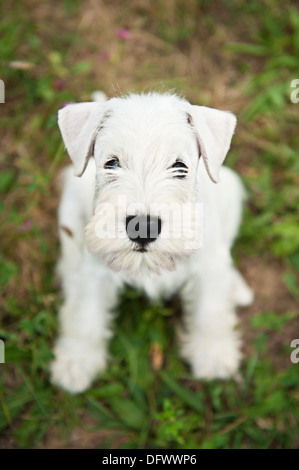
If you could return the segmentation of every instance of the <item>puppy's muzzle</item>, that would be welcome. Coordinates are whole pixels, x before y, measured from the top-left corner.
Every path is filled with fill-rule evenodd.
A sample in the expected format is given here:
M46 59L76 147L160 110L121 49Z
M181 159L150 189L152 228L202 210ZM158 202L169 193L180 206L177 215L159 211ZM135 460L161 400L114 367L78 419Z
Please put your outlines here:
M155 216L145 215L140 215L136 216L126 216L126 228L127 234L130 240L137 243L141 249L140 251L145 251L146 246L150 243L155 241L158 237L161 231L162 222L160 218Z

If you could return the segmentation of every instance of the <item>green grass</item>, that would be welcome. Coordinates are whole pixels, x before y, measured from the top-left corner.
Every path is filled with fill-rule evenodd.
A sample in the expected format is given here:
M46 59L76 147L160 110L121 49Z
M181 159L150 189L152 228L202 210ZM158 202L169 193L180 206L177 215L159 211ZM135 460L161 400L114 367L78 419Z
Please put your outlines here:
M10 2L4 0L0 7L1 58L0 75L6 86L6 103L1 105L1 125L5 132L2 139L0 189L0 232L2 251L0 258L1 316L0 337L5 340L6 363L0 365L0 446L41 447L54 445L69 446L72 430L82 428L93 447L154 448L298 448L299 418L299 365L290 362L290 341L298 336L299 210L298 144L299 105L290 103L291 81L298 77L299 15L292 2L224 2L218 10L205 1L175 2L155 0L148 9L143 2L122 2L116 10L104 1L100 29L91 21L96 13L75 2L66 1L46 13L29 0ZM150 305L140 293L128 290L123 293L113 339L110 346L111 364L87 393L75 397L49 384L49 364L53 356L51 350L57 331L57 316L61 300L54 274L58 250L56 215L58 199L55 177L68 160L56 124L57 110L67 101L88 100L91 91L102 88L105 92L174 88L194 102L231 109L238 115L239 123L227 163L241 174L248 192L244 222L233 253L237 263L259 276L255 284L256 304L240 319L246 347L244 360L238 381L193 381L188 368L179 360L176 330L181 309L175 300L168 305ZM132 39L125 41L117 38L118 27L132 30ZM17 60L26 63L23 69L10 64ZM253 270L267 267L264 278ZM218 93L219 84L224 84L224 93Z

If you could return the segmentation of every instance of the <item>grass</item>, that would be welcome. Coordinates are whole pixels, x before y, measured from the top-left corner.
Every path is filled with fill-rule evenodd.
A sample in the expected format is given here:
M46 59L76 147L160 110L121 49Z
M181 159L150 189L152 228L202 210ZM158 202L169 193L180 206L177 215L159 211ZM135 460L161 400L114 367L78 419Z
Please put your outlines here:
M299 210L298 143L299 106L291 102L291 81L296 78L299 43L299 13L291 1L280 4L277 0L261 2L224 1L217 8L206 1L101 2L63 2L54 5L27 0L9 2L5 0L0 5L1 60L0 77L6 85L6 103L1 105L1 125L5 131L1 139L0 216L1 257L0 282L2 291L0 336L5 342L6 364L0 364L0 447L191 448L298 448L299 417L298 404L299 393L298 364L290 362L291 341L298 337ZM110 347L112 360L109 368L85 394L75 397L53 387L49 382L48 369L57 328L57 315L61 301L54 274L58 250L56 212L59 196L55 176L68 161L56 123L56 112L65 102L88 100L92 90L103 89L109 96L129 90L162 90L173 88L193 102L231 110L238 115L238 127L227 162L241 174L248 192L248 200L241 232L233 253L236 261L253 287L256 297L254 305L240 313L240 325L244 338L244 360L238 381L195 381L179 358L175 331L180 319L180 309L176 298L168 305L149 305L141 293L128 290L123 293L115 326L116 333ZM129 37L122 39L118 31L122 28L129 30Z

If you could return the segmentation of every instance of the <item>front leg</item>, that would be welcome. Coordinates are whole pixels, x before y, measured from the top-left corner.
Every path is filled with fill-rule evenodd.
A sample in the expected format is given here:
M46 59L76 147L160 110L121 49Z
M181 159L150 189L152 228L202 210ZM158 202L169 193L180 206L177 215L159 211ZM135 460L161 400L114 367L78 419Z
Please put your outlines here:
M55 359L51 366L51 381L57 385L72 393L80 393L88 388L98 373L105 368L107 356L107 343L111 335L110 328L110 310L115 305L117 287L114 280L105 269L92 261L92 257L87 254L78 255L78 263L70 269L70 264L63 258L60 268L64 288L65 300L60 312L60 333L54 348Z
M237 372L241 358L240 348L241 344L240 336L236 328L237 321L231 294L233 285L233 270L229 256L222 253L211 258L198 260L200 267L199 272L195 273L184 288L182 293L183 305L185 312L185 330L181 336L182 343L181 352L182 356L191 366L194 377L207 379L222 378L228 378Z

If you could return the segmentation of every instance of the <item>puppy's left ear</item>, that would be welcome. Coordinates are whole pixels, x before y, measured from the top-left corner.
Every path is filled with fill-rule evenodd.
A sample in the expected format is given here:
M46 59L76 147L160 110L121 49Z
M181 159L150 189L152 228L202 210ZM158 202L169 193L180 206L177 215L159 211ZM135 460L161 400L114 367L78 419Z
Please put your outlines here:
M190 105L188 116L188 121L193 128L200 150L199 150L203 158L206 169L212 181L216 183L219 181L219 171L229 149L236 124L236 118L232 113L202 106Z
M97 133L101 125L107 107L105 102L87 102L81 103L70 104L59 110L58 115L58 124L66 147L74 166L74 174L79 177L83 174L88 163L89 158L93 153L93 148Z

